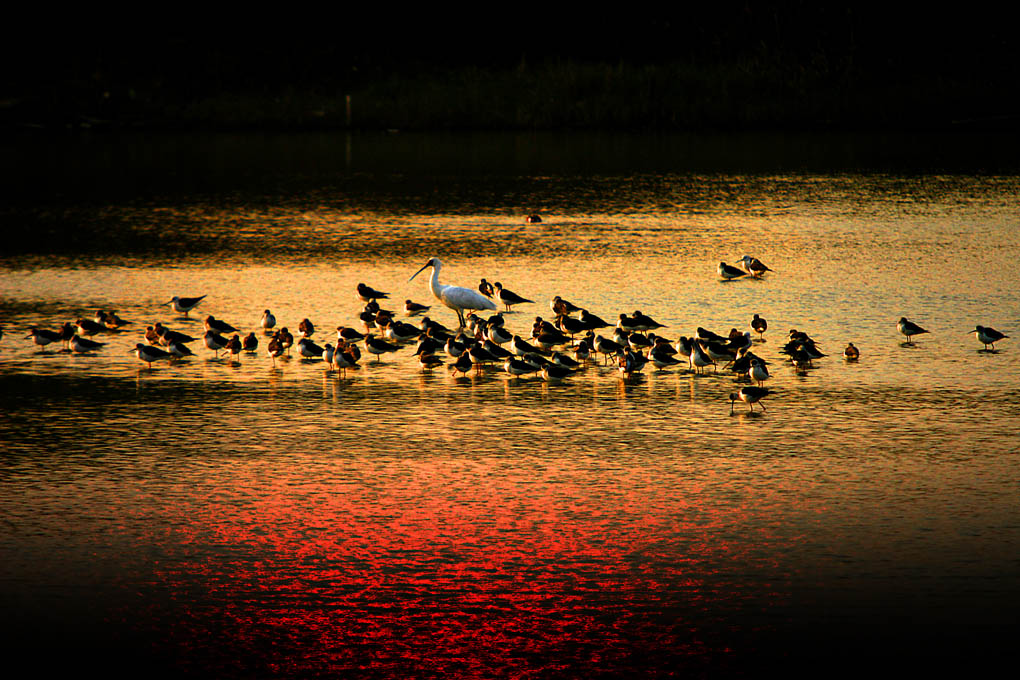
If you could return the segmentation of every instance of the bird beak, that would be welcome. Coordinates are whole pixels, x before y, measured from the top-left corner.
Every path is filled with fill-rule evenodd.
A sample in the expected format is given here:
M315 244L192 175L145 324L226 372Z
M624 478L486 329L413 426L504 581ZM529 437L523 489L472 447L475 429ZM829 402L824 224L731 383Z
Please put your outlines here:
M431 265L427 263L427 264L420 269L413 275L408 279L408 283L409 282L414 279L417 275L426 269Z

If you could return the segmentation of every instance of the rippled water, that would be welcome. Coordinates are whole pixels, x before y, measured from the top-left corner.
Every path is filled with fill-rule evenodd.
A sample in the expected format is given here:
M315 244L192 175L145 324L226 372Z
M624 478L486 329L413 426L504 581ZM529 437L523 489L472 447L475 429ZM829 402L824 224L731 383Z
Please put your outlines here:
M1020 246L1017 171L817 166L818 149L769 165L748 149L711 165L701 145L622 140L604 146L562 141L554 163L533 140L471 142L380 140L335 142L218 139L112 143L35 156L26 166L19 195L0 213L11 240L0 261L0 402L0 588L8 638L33 651L54 647L125 670L137 661L168 675L255 676L317 675L519 677L757 673L763 664L816 664L825 671L894 651L903 663L984 662L1006 636L1020 600L1018 297L1015 282ZM638 308L665 324L666 337L745 328L755 312L771 325L755 351L773 363L766 413L729 412L733 375L647 370L631 379L596 365L557 386L491 371L460 378L443 369L424 375L407 348L338 379L319 362L245 355L234 364L197 345L194 359L147 369L129 351L154 321L200 336L205 313L252 331L267 306L292 330L305 316L325 330L358 322L357 282L429 304L425 282L406 280L433 254L444 260L443 281L472 286L483 276L536 300L506 316L522 336L557 294L609 319ZM108 308L135 322L92 356L41 350L23 338L30 326L53 327ZM798 374L778 352L790 327L808 331L829 355ZM719 281L714 268L749 252L777 270L762 280ZM160 305L173 295L209 295L189 320ZM988 353L968 333L978 323L1013 335ZM932 331L906 347L894 326L905 315ZM838 357L849 340L862 349L857 364ZM436 307L432 316L452 326L453 312ZM542 224L523 224L532 210L544 214ZM35 167L57 155L63 169ZM30 180L52 176L52 192Z

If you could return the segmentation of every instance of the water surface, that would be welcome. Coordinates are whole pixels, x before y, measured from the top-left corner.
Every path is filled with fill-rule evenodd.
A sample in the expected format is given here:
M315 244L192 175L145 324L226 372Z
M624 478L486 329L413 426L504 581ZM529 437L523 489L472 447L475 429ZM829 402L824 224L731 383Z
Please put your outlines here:
M935 667L949 660L981 665L997 654L1020 600L1017 444L1017 337L1018 172L987 152L976 162L961 143L888 145L884 139L798 140L799 154L780 141L604 138L400 138L137 138L44 145L14 182L21 190L1 214L9 238L0 276L0 441L0 589L10 637L31 651L51 647L110 659L115 668L137 658L169 675L264 676L314 675L512 677L742 673L773 663L826 669L895 652L901 662ZM252 331L267 306L290 328L310 317L326 342L336 325L357 325L357 282L390 292L394 310L407 298L430 304L424 282L406 280L432 255L444 260L443 281L471 286L484 276L535 300L505 316L522 336L558 294L610 320L639 308L666 325L666 337L746 327L755 312L771 324L755 351L772 363L767 413L730 412L731 372L653 371L625 379L612 367L593 366L557 386L493 371L457 378L444 368L423 374L407 348L339 378L317 361L271 360L262 351L233 363L195 344L191 360L148 368L128 352L154 321L199 336L206 313ZM92 356L38 348L23 338L30 326L51 327L108 308L135 322ZM779 351L791 327L809 332L829 355L799 374ZM720 281L714 267L748 253L776 269L762 280ZM979 323L1014 336L985 353L969 331ZM161 304L173 295L209 295L188 319ZM906 346L894 325L904 315L932 331ZM856 364L838 356L851 340L863 353ZM431 316L452 326L454 313L436 306ZM524 224L528 212L541 212L542 224Z

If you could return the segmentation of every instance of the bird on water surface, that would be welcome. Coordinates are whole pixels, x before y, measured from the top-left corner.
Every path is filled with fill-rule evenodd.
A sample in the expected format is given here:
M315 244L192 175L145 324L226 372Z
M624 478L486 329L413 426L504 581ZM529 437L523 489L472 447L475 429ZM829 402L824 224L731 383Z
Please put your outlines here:
M169 301L163 304L170 304L176 312L181 313L188 317L189 312L197 306L207 295L203 295L198 297L183 297L175 296Z
M978 325L973 331L968 331L968 333L975 333L977 338L984 346L985 351L990 345L993 352L995 349L994 344L1000 340L1010 337L993 328Z
M907 343L912 344L911 336L928 333L930 332L924 329L910 321L905 317L901 317L898 322L897 327L900 333L907 337Z

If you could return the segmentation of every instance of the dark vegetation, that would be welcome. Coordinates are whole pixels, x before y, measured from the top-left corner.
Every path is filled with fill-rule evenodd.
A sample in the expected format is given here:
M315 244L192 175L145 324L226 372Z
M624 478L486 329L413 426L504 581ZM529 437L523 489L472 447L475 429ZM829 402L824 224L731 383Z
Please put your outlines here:
M550 18L547 7L481 8L455 16L346 11L336 16L301 16L300 21L262 22L255 28L208 16L122 23L91 18L79 25L66 18L59 32L44 23L8 28L12 34L4 44L0 124L7 129L123 126L184 129L320 129L645 130L892 129L1015 128L1019 119L1020 41L1014 40L1012 18L955 6L951 13L928 5L788 2L672 4L667 11L637 4L629 16L613 16L589 6L584 17Z

